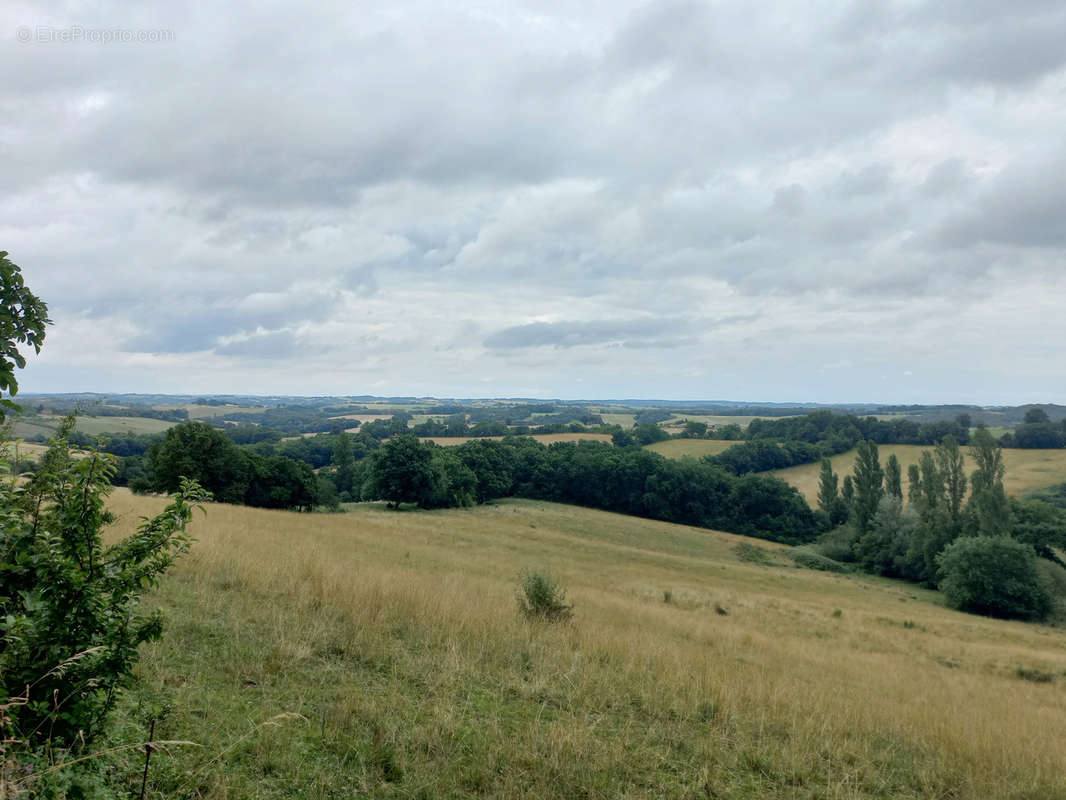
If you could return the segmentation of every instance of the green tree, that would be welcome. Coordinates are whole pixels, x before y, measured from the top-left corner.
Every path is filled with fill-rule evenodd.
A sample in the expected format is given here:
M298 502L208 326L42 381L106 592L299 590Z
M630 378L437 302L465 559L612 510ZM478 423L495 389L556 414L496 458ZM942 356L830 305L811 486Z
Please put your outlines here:
M663 430L657 423L649 422L644 424L635 426L630 432L636 442L642 445L646 445L665 440L670 438L670 435Z
M153 491L168 493L176 491L184 478L191 478L208 491L220 502L240 504L245 502L245 495L251 479L251 465L246 454L221 431L202 422L189 422L169 428L162 440L149 449Z
M862 440L857 447L857 454L853 472L854 490L853 517L858 534L862 536L868 531L870 523L884 494L883 482L884 474L880 463L877 445L871 440Z
M1039 500L1011 498L1009 500L1012 538L1033 546L1039 556L1053 560L1058 558L1053 548L1066 549L1066 509Z
M369 476L365 492L367 499L385 499L392 507L398 507L400 503L414 503L424 507L430 500L433 487L432 453L429 447L421 443L417 437L410 433L390 438L371 456Z
M1031 619L1044 619L1051 609L1051 598L1040 580L1036 567L1036 556L1031 546L1005 537L961 537L946 548L939 558L939 586L946 596L950 605L961 610L997 617Z
M819 508L829 516L834 505L839 498L838 483L838 475L833 472L831 460L824 457L821 462L818 497Z
M351 440L347 432L341 431L334 435L334 440L331 458L331 464L335 471L336 490L343 495L350 495L352 491L355 468L355 458Z
M430 486L428 494L420 505L427 508L443 508L466 507L474 504L478 485L477 477L473 471L465 465L453 448L430 444L431 459L429 464L430 474Z
M29 345L38 354L46 336L46 327L50 322L47 315L47 305L32 293L26 286L19 267L10 261L6 251L0 251L0 423L8 410L17 410L18 406L10 399L18 393L18 384L15 374L16 368L24 368L26 364L25 358L19 350L19 345Z
M502 443L485 439L475 439L455 448L457 454L465 466L472 471L476 482L475 499L478 504L482 504L492 499L505 496L511 492L513 481L513 477L508 451Z
M886 461L885 470L885 493L902 501L903 497L902 480L902 472L900 463L896 455L893 452Z
M1003 482L1005 470L1001 449L986 428L979 428L971 440L971 454L977 466L971 477L971 492L969 507L976 523L976 532L983 536L1009 536L1011 529L1011 513Z
M1042 409L1034 406L1029 408L1025 413L1023 420L1024 424L1036 424L1049 423L1050 419L1046 412Z
M854 481L852 475L847 475L843 478L841 490L841 498L848 510L849 515L854 512L855 494Z
M907 558L910 570L915 579L935 584L938 567L937 558L944 547L954 539L947 511L944 484L933 453L927 450L922 452L918 465L912 470L910 493L911 507L916 509L919 516L919 523L913 533Z
M917 464L910 464L908 467L908 503L912 505L917 505L920 501L922 495L922 491L920 469Z
M707 423L696 421L686 420L685 426L682 435L683 438L703 438L706 436L708 429Z
M848 509L847 504L841 496L838 490L838 475L833 472L831 461L827 458L823 458L821 464L818 498L819 507L831 526L839 525L848 520Z
M956 536L961 533L960 524L967 485L965 470L964 457L956 439L952 435L944 436L935 451L937 470L943 485L943 497Z
M911 541L918 523L917 516L912 509L904 508L901 498L889 492L881 500L867 532L855 542L854 549L857 559L867 571L893 577L910 577L908 553Z

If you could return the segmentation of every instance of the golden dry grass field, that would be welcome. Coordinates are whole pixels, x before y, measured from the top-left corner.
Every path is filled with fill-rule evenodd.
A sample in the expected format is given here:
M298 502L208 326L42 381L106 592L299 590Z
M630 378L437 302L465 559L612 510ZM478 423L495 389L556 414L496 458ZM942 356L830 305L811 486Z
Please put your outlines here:
M155 736L199 742L152 758L151 796L159 798L713 798L1039 800L1066 797L1066 635L1060 628L979 618L946 610L937 594L883 579L818 573L791 567L778 546L731 535L543 502L511 501L478 508L396 513L371 504L349 514L299 514L211 504L190 528L198 541L150 597L170 618L162 640L145 648L139 671L141 691L173 704ZM517 575L528 568L552 570L567 585L575 616L566 624L527 623L516 611ZM117 537L164 502L116 490L109 504L118 514ZM132 694L119 713L125 735L134 742L144 735ZM745 542L759 547L769 566L744 561L736 547Z
M672 439L648 445L646 448L669 458L699 457L718 454L730 447L742 443L736 441L691 439Z
M1066 450L1003 449L1006 472L1004 484L1008 494L1017 495L1030 489L1047 487L1056 484L1066 482ZM771 473L797 487L812 505L816 503L820 470L820 463L811 463L776 471ZM903 469L905 488L907 467L918 462L923 450L932 450L930 446L904 445L880 445L879 450L882 465L892 453L897 456ZM839 473L841 481L846 474L851 474L856 456L855 449L831 458L834 471ZM962 448L967 455L967 472L972 472L975 466L968 455L968 448Z

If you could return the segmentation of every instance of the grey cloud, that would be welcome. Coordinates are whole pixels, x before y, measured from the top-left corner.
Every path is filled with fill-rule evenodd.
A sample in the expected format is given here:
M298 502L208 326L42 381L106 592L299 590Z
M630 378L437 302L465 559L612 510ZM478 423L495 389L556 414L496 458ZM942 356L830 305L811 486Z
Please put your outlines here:
M803 187L797 184L793 184L789 186L778 188L775 193L773 203L774 210L780 213L790 216L794 216L802 213L804 207L805 193Z
M886 191L890 185L891 171L889 167L883 164L871 164L855 172L846 170L837 181L836 189L845 197L849 197L880 194Z
M1061 45L1066 39L1066 7L1052 0L1013 2L1009 0L987 0L971 3L954 1L950 2L929 1L902 18L915 31L925 31L926 36L940 35L939 47L926 49L924 57L917 59L914 64L929 73L959 80L1006 84L1032 80L1066 65L1066 51Z
M962 159L958 158L950 158L941 162L931 169L921 186L921 192L927 196L936 197L950 193L968 185L973 179Z
M315 352L314 348L309 348L292 333L288 331L276 331L272 332L257 333L244 339L237 340L218 346L214 350L216 354L224 356L245 357L257 359L273 359L280 360L299 355L306 355L310 352Z
M335 293L298 293L277 295L264 305L257 302L257 295L248 295L243 301L224 306L211 306L208 297L199 297L192 301L161 308L142 307L136 310L133 317L142 329L141 333L122 342L120 347L127 352L164 353L187 353L214 349L223 352L217 346L219 339L260 330L275 332L282 327L310 320L327 319L341 300Z
M343 273L343 282L346 287L362 295L373 295L378 292L379 286L373 266L361 266L348 269Z
M1066 149L1040 158L1023 159L1009 166L982 194L975 206L948 219L934 235L933 241L950 247L963 248L984 242L1025 247L1066 247L1066 225L1063 220L1063 210L1066 206Z
M640 346L634 343L648 343L658 341L663 334L676 329L676 324L658 320L641 320L619 321L601 320L591 321L539 322L505 328L486 337L483 344L488 348L497 350L536 347L552 347L563 348L610 343L619 343L629 346Z

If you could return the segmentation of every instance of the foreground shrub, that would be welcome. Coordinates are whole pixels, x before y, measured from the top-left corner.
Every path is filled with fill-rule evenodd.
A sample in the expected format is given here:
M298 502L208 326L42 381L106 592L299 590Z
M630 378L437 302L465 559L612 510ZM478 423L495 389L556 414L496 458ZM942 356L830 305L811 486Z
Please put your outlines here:
M1018 542L1006 537L963 537L950 544L939 557L939 587L952 607L984 615L1005 618L1044 619L1051 610L1051 597L1037 574L1035 552L1031 545Z
M208 497L193 481L183 481L169 506L157 517L145 520L133 536L106 548L100 533L114 519L104 506L114 468L112 457L96 452L77 460L71 458L66 437L75 422L68 417L34 477L23 486L9 479L0 481L0 701L0 725L6 760L23 770L13 786L37 779L37 768L80 756L103 730L121 688L131 676L141 643L160 637L163 621L158 611L143 611L140 597L191 544L185 529L196 504ZM84 758L72 759L86 767Z
M542 620L552 622L565 621L572 616L572 606L566 603L565 591L554 577L547 573L528 571L521 574L521 585L517 597L520 613L529 620Z

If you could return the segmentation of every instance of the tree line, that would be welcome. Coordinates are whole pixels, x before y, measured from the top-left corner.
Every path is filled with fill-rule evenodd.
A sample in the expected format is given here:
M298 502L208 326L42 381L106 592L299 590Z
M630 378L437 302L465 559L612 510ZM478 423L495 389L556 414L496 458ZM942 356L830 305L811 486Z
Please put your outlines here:
M619 447L601 442L586 441L544 444L528 437L510 437L500 441L474 440L455 447L441 447L407 435L389 439L353 473L353 481L362 481L361 496L369 500L385 500L391 504L410 503L426 508L464 506L510 496L562 502L655 519L729 531L787 543L811 541L820 532L815 515L797 489L776 478L752 475L739 477L708 461L669 459L637 446Z
M738 476L707 460L674 461L637 446L619 447L607 443L587 441L543 444L529 437L511 436L502 440L474 439L459 446L443 447L406 433L379 442L362 430L357 437L344 432L312 439L331 441L329 465L314 473L309 465L283 455L256 452L272 443L238 446L221 431L198 421L171 428L146 454L146 474L130 485L137 491L170 492L185 477L193 478L220 501L277 508L309 509L318 506L335 506L343 500L384 500L392 505L412 504L422 508L462 507L511 496L575 504L655 519L729 531L789 543L811 541L820 531L817 518L799 492L778 478L754 475Z

